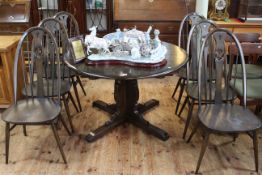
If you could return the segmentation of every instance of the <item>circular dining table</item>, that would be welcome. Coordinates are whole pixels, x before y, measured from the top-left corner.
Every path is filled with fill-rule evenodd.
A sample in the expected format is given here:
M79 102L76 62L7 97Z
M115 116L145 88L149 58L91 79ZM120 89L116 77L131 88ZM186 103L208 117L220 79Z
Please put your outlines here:
M151 67L149 66L132 66L120 64L113 64L111 62L100 64L93 64L91 65L87 63L87 59L79 63L74 63L73 58L64 59L66 65L73 70L84 77L95 78L111 79L115 81L114 86L114 94L115 104L108 104L105 102L98 100L93 102L93 107L96 107L110 114L110 119L104 123L104 124L88 134L85 138L87 142L92 142L104 135L114 128L126 122L129 122L148 133L153 135L161 140L165 141L169 138L169 134L165 131L150 123L144 119L143 114L155 106L159 105L159 101L155 99L152 99L142 104L138 103L139 97L138 79L142 79L164 77L168 75L171 75L180 68L185 65L188 59L186 52L182 49L175 45L163 42L167 49L167 52L165 56L166 63L163 65Z

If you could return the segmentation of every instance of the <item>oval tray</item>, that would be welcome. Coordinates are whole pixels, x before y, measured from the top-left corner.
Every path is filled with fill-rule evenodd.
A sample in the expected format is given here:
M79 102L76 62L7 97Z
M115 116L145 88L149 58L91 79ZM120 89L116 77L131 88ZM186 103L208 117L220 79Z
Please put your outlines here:
M164 58L161 62L155 63L137 63L129 61L113 60L105 60L97 61L93 61L86 59L85 62L85 64L93 66L98 65L125 65L135 67L140 67L151 68L164 66L167 62L166 58L165 60Z

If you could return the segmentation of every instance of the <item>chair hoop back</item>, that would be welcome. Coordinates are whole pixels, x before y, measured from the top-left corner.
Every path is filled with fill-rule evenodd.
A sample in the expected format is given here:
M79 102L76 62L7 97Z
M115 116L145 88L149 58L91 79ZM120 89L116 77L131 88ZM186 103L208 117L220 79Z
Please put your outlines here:
M56 13L54 17L55 18L59 20L64 25L67 30L67 31L69 38L74 37L80 35L79 26L77 21L75 17L70 13L63 11Z
M60 78L56 78L60 76L60 68L59 51L57 46L57 42L51 32L43 28L39 27L32 27L25 31L20 40L18 44L17 49L15 54L14 67L14 103L18 102L17 101L17 78L22 76L23 80L24 91L26 98L43 97L48 96L53 97L60 98L60 91L61 85ZM17 65L21 65L22 69L22 75L18 75L18 69L21 68ZM50 79L45 79L44 76L48 74L50 75ZM56 70L52 69L56 63ZM58 79L57 82L53 80ZM49 86L43 86L47 84Z
M59 20L52 17L51 18L47 18L41 21L38 26L41 27L45 28L51 32L54 36L58 45L62 62L62 73L61 78L63 79L68 78L67 71L68 71L70 75L71 71L67 69L64 63L64 60L66 52L68 51L69 45L68 35L65 27Z
M207 18L204 18L206 17L200 15L195 12L191 13L190 13L186 15L183 19L180 24L179 30L178 41L178 46L181 47L182 47L182 36L183 36L182 34L184 30L184 27L187 21L190 21L192 26L196 24L202 20ZM185 31L188 31L188 27L187 30Z
M47 18L41 21L38 26L41 27L45 28L51 32L54 36L57 42L58 46L62 49L61 52L64 53L68 48L68 35L66 29L62 23L58 20L52 17L51 18Z
M233 57L227 57L225 46L226 37L230 37L237 47L242 67L242 78L243 98L243 106L246 107L246 75L244 55L242 50L241 45L236 36L231 32L225 29L219 29L214 30L210 32L204 40L201 47L199 60L198 73L198 91L199 99L198 97L199 107L199 111L201 108L202 93L205 93L204 96L208 97L207 93L212 91L207 90L211 83L207 83L208 81L207 76L202 76L202 74L208 73L211 71L207 71L207 62L214 62L215 69L216 73L215 86L215 103L222 103L222 87L230 87L231 81L233 81L233 77L231 76L232 70L232 65L234 62L232 61ZM204 53L207 46L211 48L212 52L209 56L205 55ZM227 67L229 67L228 69L227 71ZM228 96L227 91L226 94Z
M209 20L203 20L198 23L192 26L188 36L187 47L187 55L191 56L190 57L189 61L187 63L187 82L191 81L190 80L190 77L194 79L195 80L197 80L197 71L199 56L200 48L203 41L209 32L214 29L218 27L217 26L213 21Z

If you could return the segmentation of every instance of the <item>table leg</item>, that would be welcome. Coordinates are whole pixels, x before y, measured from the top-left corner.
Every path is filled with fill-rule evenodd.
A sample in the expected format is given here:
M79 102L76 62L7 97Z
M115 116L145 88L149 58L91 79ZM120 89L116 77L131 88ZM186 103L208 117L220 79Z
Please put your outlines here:
M125 122L125 118L123 117L121 117L116 114L114 114L110 120L106 122L105 123L105 124L96 129L95 130L90 132L85 138L86 141L91 142L95 141L96 140L104 135L119 125Z
M129 120L129 122L143 130L149 134L151 134L160 139L163 141L164 141L168 140L169 136L169 134L165 131L159 128L158 127L151 124L146 120L144 119L142 114L138 113L136 113L134 114L128 118Z
M100 100L95 101L93 103L93 107L96 107L104 111L109 113L110 114L114 114L116 111L116 104L108 104Z
M146 112L156 106L159 105L159 101L152 99L143 104L139 104L137 103L139 96L139 91L138 87L137 80L115 80L114 96L116 103L110 105L104 102L99 100L94 102L93 106L98 108L107 112L113 117L102 126L91 132L85 137L88 142L96 141L95 140L101 137L114 128L121 124L125 122L129 122L140 128L150 134L151 134L164 141L166 141L169 137L168 133L161 129L151 124L146 120L144 119L142 114Z
M159 101L154 99L152 99L148 101L143 104L137 104L137 109L140 113L144 113L153 108L154 108L154 107L159 105Z

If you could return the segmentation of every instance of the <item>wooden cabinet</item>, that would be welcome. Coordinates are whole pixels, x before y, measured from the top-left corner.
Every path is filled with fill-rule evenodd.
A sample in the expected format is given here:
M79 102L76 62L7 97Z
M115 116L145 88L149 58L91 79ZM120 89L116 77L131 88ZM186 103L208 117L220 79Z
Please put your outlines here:
M62 0L58 0L59 7L57 8L60 10L64 10L69 12L73 14L78 22L80 31L82 33L89 33L88 27L89 28L93 26L97 26L98 28L98 33L103 35L110 32L112 28L112 6L113 0L102 0L102 1L101 5L97 4L97 0L68 0L66 1Z
M0 0L0 33L23 33L26 29L30 27L30 9L31 1L29 0L14 0L4 1Z
M20 36L14 36L16 35L10 36L1 36L0 34L0 107L6 107L12 103L13 99L13 75L14 59L17 45L20 38ZM22 79L18 79L18 84L19 90L21 87L22 83ZM18 92L19 96L21 96L21 94L19 94L20 90L19 91Z
M130 29L136 26L137 29L145 31L151 25L154 29L159 29L161 33L159 38L164 41L173 43L177 45L178 32L180 23L183 18L187 13L186 4L184 0L114 0L113 18L114 28L122 28L120 29L126 28Z
M37 4L40 9L44 8L46 12L48 12L44 17L48 16L52 16L58 11L67 11L75 16L76 19L79 25L80 33L89 33L88 28L92 27L93 26L97 26L98 28L98 33L102 33L105 34L110 32L112 27L111 19L112 4L113 0L102 0L102 6L98 5L97 4L96 0L40 0L38 1L42 3L37 3ZM48 7L46 2L50 2L55 5L50 5ZM31 1L35 3L35 0Z
M69 0L67 1L63 1L68 3L66 4L65 5L66 9L62 9L67 11L72 14L73 14L77 21L79 25L80 34L81 33L86 33L87 29L86 31L86 24L87 26L86 21L85 10L85 6L86 0Z
M222 28L226 28L231 31L237 33L254 32L260 33L262 37L262 23L247 22L243 22L237 19L230 19L230 21L229 22L221 21L216 21L217 25Z
M113 1L111 0L86 0L85 9L86 18L87 26L86 24L87 30L89 33L88 29L93 26L97 26L97 30L102 34L106 34L106 33L110 32L112 27L111 20L112 19L110 15L112 10L111 5Z
M249 22L262 22L262 1L260 0L240 0L239 5L238 14L238 18L240 18L242 20Z
M143 30L148 28L150 24L155 28L159 29L161 33L160 38L168 42L177 43L178 33L180 23L183 18L186 14L194 9L194 0L186 0L188 1L180 0L102 0L102 5L96 5L97 0L52 0L52 4L57 4L52 6L51 5L47 6L47 4L42 2L49 0L39 0L41 3L36 3L36 0L32 0L32 6L38 6L39 12L41 15L41 9L45 9L45 11L49 11L48 15L49 14L53 15L54 10L53 7L54 6L56 10L60 11L63 10L72 13L75 17L79 24L80 32L84 34L89 33L88 28L94 25L98 27L98 34L103 35L114 31L117 27L124 28L132 28L135 26L139 29ZM36 10L34 8L33 12L37 14Z

